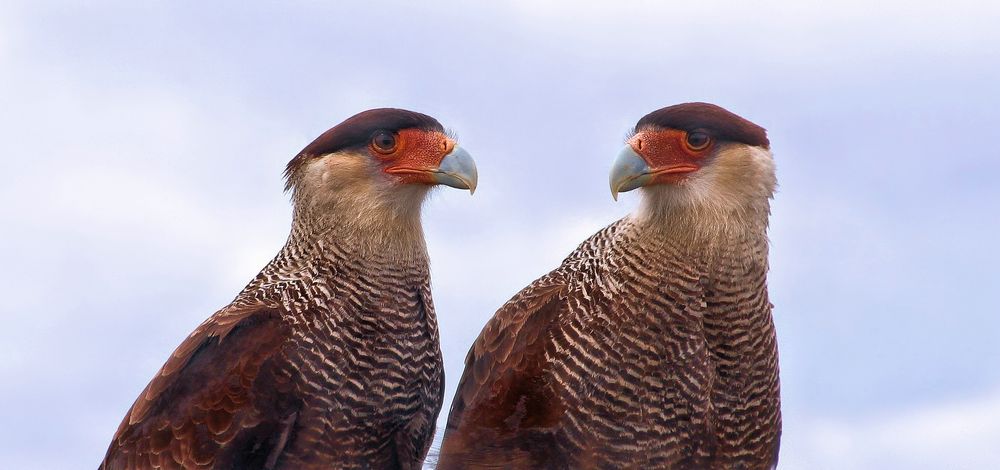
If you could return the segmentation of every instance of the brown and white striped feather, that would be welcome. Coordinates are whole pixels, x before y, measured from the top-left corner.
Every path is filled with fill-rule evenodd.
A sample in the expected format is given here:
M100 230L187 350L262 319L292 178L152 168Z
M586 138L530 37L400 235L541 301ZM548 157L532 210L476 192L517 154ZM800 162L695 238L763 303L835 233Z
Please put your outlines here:
M762 236L727 240L713 250L652 231L629 217L609 226L588 239L555 270L523 290L498 311L473 346L451 410L438 468L769 468L776 460L780 423L776 347L766 286L767 240Z
M429 448L442 399L443 375L437 325L430 293L426 256L402 259L392 253L384 255L307 237L296 240L295 232L284 249L231 304L210 317L182 343L135 403L115 435L101 469L196 468L231 469L268 468L350 468L418 468Z

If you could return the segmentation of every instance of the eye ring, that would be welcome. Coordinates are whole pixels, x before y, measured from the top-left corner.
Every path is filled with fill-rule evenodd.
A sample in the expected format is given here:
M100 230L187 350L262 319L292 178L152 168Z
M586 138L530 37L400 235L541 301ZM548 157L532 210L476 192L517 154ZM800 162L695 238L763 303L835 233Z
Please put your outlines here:
M685 143L690 150L699 151L708 148L712 142L712 138L706 131L696 130L687 133L685 140Z
M381 154L386 155L393 153L396 149L398 145L398 140L396 134L388 131L382 130L375 133L372 137L370 146L375 151Z

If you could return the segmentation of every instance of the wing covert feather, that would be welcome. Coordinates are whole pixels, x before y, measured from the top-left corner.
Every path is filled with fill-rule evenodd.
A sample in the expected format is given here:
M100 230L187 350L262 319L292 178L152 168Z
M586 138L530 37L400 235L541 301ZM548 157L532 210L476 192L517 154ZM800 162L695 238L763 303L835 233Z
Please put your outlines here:
M280 312L273 309L247 307L239 309L223 309L204 322L181 343L135 402L113 438L101 469L174 468L263 468L274 459L271 452L280 439L282 422L295 412L295 405L287 398L291 380L277 372L273 360L289 334L280 319Z
M503 306L485 327L467 355L465 371L460 381L451 410L441 453L442 468L448 468L449 463L460 459L455 454L477 441L481 432L501 433L520 427L543 427L556 419L561 410L545 379L545 351L547 334L557 324L567 289L566 285L544 278L522 291Z

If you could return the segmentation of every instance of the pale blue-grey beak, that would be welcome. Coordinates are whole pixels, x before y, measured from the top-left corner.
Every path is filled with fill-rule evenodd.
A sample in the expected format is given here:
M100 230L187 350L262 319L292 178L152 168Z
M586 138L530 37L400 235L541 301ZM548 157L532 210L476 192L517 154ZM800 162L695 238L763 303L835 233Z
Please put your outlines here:
M459 146L455 146L452 151L443 158L437 170L433 173L433 179L437 183L460 189L466 189L470 190L470 194L474 194L477 184L478 178L477 169L474 161L470 154Z
M614 162L611 168L609 181L613 199L617 201L617 196L619 192L625 192L633 190L642 186L649 182L652 178L648 164L636 153L630 145L626 145L619 153Z

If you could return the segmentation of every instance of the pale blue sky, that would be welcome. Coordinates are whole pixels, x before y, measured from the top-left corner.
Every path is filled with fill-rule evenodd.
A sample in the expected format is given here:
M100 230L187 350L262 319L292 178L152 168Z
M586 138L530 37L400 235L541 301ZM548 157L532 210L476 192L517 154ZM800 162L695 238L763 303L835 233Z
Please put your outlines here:
M1000 260L999 173L1000 169L1000 7L994 2L843 2L832 8L809 2L754 2L754 6L716 2L569 2L525 0L484 6L434 2L270 2L257 4L185 2L0 2L0 168L2 172L0 303L0 454L9 469L95 468L126 409L180 340L205 317L228 302L282 245L291 214L280 176L284 163L320 132L360 110L388 105L432 114L455 133L479 164L481 186L474 197L452 189L435 192L424 215L451 400L466 350L494 310L524 285L555 266L581 239L635 207L634 193L612 202L606 183L609 164L635 120L655 108L695 99L720 104L769 129L781 186L773 205L771 290L780 343L785 424L781 467L822 469L979 468L1000 466Z

